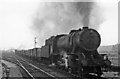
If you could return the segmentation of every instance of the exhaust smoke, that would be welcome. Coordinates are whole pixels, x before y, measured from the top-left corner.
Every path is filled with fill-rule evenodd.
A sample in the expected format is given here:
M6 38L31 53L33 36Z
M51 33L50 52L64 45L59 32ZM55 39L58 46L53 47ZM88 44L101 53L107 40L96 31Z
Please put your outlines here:
M36 35L41 38L39 40L40 45L43 44L44 40L50 37L50 36L59 34L64 33L68 33L70 30L75 29L79 29L81 27L85 26L96 29L96 30L98 29L100 24L101 24L102 21L103 23L103 18L99 10L101 8L96 4L98 3L92 2L41 2L41 3L37 12L34 18L32 28L35 34Z

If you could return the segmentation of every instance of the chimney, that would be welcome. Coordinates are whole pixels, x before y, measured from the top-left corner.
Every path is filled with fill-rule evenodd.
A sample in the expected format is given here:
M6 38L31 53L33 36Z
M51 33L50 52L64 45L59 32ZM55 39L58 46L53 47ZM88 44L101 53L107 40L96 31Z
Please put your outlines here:
M88 27L83 27L83 29L88 29Z

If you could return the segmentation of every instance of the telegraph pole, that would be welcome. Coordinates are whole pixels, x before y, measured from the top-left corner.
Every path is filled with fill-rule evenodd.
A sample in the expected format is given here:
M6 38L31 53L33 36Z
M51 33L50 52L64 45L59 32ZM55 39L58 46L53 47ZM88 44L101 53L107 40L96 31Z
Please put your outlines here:
M36 37L34 38L34 42L35 52L35 56L37 56L37 52L36 43L37 45Z
M36 36L34 39L34 47L36 48L37 41L36 40Z

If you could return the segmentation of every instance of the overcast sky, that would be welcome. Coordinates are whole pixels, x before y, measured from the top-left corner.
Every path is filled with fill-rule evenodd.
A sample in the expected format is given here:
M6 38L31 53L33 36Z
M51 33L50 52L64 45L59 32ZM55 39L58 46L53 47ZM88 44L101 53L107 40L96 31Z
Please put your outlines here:
M40 0L0 0L0 49L18 48L32 48L34 45L34 36L35 36L31 30L30 26L32 25L33 18L38 10L41 4L40 2L43 0ZM118 43L118 1L120 0L95 0L98 1L104 14L105 18L104 22L101 25L100 23L100 28L98 30L101 35L102 40L101 45L113 45ZM48 1L52 1L53 1L54 0L51 0ZM41 44L43 43L39 43L37 44ZM44 0L45 1L47 1L48 0ZM69 0L65 0L67 1L69 1ZM37 38L40 39L40 37ZM40 46L42 45L37 45Z

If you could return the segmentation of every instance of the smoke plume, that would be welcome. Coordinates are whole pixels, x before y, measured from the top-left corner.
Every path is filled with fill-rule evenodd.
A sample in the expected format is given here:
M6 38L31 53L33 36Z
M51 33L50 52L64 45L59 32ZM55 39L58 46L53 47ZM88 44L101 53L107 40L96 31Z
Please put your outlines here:
M100 18L100 14L98 10L99 6L94 2L42 2L39 7L38 11L35 16L33 22L33 24L32 29L33 29L35 33L40 39L38 39L41 45L42 43L43 45L44 40L50 37L51 36L63 33L68 33L70 30L75 29L79 29L81 27L86 26L96 29L98 29L100 24L101 23L103 19L101 18L102 16Z

